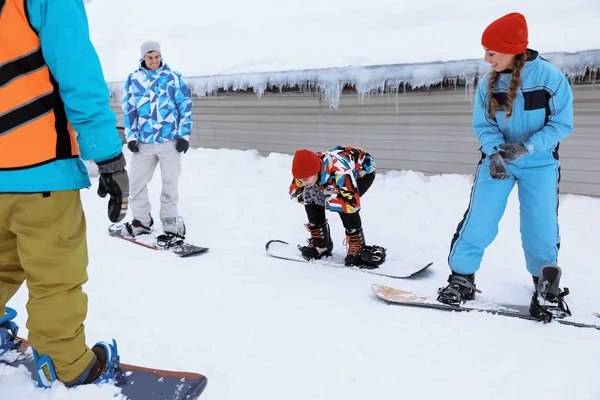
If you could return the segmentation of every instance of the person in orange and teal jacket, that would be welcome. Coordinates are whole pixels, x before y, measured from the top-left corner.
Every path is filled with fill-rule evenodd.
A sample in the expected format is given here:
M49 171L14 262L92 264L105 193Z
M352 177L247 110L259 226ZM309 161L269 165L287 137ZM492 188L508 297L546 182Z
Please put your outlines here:
M29 292L27 326L37 368L38 385L49 388L56 379L68 386L100 382L110 379L119 360L115 341L98 343L90 349L85 342L84 322L87 312L87 297L81 287L88 280L87 267L88 261L85 218L79 191L91 185L86 168L81 159L94 161L98 166L100 174L98 193L102 198L109 194L108 216L113 223L122 220L127 212L129 186L121 140L116 129L117 119L109 104L109 93L97 54L90 40L86 13L83 0L1 0L0 5L0 320L0 354L15 346L17 326L13 319L17 313L6 305L26 279Z
M361 208L361 198L373 183L376 173L376 166L373 157L363 149L347 146L338 146L328 151L316 153L306 149L302 149L295 152L292 163L293 180L289 189L290 197L305 205L305 210L309 221L306 227L311 236L308 240L308 245L299 247L303 257L308 260L330 256L333 249L329 226L325 213L326 209L339 213L346 232L347 255L345 259L345 265L371 269L376 268L385 261L385 249L379 246L367 246L366 244L359 212Z

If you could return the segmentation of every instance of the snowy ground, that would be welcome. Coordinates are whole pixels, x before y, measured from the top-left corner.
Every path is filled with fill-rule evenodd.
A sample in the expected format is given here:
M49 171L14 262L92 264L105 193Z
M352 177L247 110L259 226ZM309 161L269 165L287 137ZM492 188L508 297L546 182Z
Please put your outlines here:
M274 237L303 243L307 235L303 208L287 197L292 157L275 153L263 159L253 151L195 149L185 154L181 188L181 213L187 220L189 242L210 246L210 252L197 258L180 259L168 253L159 253L107 236L106 202L95 195L95 187L83 193L89 236L89 314L86 323L88 342L117 338L124 362L166 369L190 370L208 375L209 383L202 400L273 400L406 398L411 399L563 399L592 400L599 399L600 331L476 314L456 314L383 305L370 291L371 283L381 283L433 295L449 274L446 259L451 237L467 206L472 177L453 175L427 177L415 172L380 173L365 198L362 214L367 241L404 254L408 261L436 263L423 279L407 281L378 277L347 270L288 262L266 257L264 243ZM572 292L569 299L573 311L584 314L600 308L598 287L597 244L600 240L600 200L578 196L562 196L560 210L562 241L560 263L564 270L563 282ZM489 248L476 281L484 299L528 304L532 281L526 271L519 240L518 209L515 189L495 243ZM116 389L106 385L67 390L61 385L47 391L35 388L24 372L0 365L0 400L90 400L111 399ZM21 290L9 305L20 311L17 321L26 336L26 290ZM343 232L338 216L329 214L336 247L342 248ZM157 219L160 186L157 173L150 187Z

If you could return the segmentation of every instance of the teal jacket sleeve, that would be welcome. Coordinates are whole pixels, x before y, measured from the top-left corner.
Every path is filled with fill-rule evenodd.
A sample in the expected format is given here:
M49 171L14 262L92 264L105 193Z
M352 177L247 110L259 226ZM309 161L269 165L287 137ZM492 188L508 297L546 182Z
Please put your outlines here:
M122 143L116 128L117 124L116 116L110 107L108 86L105 80L99 59L90 39L87 17L83 0L26 0L29 20L33 28L39 35L44 58L53 76L58 83L60 95L64 103L67 118L78 135L77 139L81 158L98 162L115 157L122 151Z
M573 129L573 97L572 90L568 81L562 73L556 72L561 74L555 88L546 87L550 94L549 104L550 114L544 127L539 131L535 133L524 143L529 152L538 151L546 151L554 147L571 133Z
M487 91L488 82L486 79L482 79L478 84L475 99L472 126L482 147L483 152L488 156L498 152L498 145L505 143L504 135L500 130L498 125L495 119L489 118L488 112Z

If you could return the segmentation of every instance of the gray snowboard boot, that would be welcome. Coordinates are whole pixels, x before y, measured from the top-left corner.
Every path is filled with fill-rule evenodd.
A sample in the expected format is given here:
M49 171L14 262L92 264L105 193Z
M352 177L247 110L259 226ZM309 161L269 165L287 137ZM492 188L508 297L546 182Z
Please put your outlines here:
M157 236L157 245L164 248L170 248L174 246L178 246L183 245L186 233L186 227L182 217L180 216L174 218L162 219L164 234Z
M163 228L165 234L175 236L184 239L186 234L186 227L182 217L178 216L179 217L164 219L162 220Z

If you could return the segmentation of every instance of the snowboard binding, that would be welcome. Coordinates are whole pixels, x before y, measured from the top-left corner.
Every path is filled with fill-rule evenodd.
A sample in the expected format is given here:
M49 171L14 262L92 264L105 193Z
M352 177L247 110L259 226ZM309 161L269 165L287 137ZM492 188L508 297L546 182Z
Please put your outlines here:
M15 346L17 338L18 328L17 324L12 320L16 317L17 313L15 310L7 306L4 316L0 320L0 357L4 354L10 350Z
M360 258L367 267L376 268L380 265L384 263L386 258L386 249L380 246L374 245L365 245L359 249L357 253Z
M569 293L569 289L565 287L563 291L559 287L560 280L562 273L561 269L557 266L547 265L540 268L540 276L532 278L536 287L531 302L529 310L530 314L535 317L546 323L553 320L567 317L572 315L564 299Z
M156 237L156 242L159 247L164 249L168 249L176 246L180 246L184 244L185 236L174 233L164 233Z
M437 301L452 306L459 306L467 301L472 300L475 298L476 293L482 293L482 291L478 289L475 284L475 274L461 274L453 271L448 278L448 285L438 289L438 294Z

